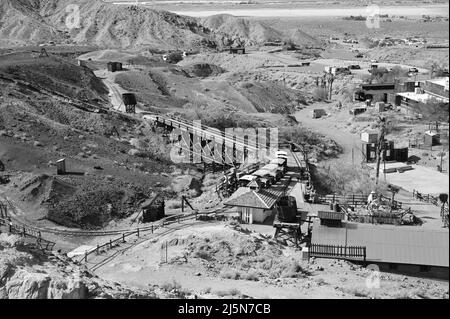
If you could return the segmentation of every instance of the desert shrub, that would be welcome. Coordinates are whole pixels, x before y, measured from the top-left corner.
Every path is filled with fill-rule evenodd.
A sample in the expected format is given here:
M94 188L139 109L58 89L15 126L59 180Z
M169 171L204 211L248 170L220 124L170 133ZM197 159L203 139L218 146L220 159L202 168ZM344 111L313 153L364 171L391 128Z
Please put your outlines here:
M386 188L386 186L381 177L378 185L377 186L375 180L371 178L369 171L357 166L355 166L343 162L339 162L327 167L320 167L311 170L313 181L314 179L314 184L319 192L330 194L335 193L339 195L358 194L367 195L373 190L381 191Z
M357 16L350 15L350 16L343 17L343 20L361 21L365 21L367 19L366 17L361 15Z
M204 294L208 294L211 293L212 289L211 287L206 287L206 288L202 290L203 295Z
M225 270L220 273L220 277L227 279L237 280L240 279L241 275L240 274L237 270L227 269L229 270Z
M242 275L242 279L250 281L259 281L259 277L257 273L255 271L251 271Z
M240 291L234 288L227 290L220 290L215 292L216 295L220 297L233 296L237 296L241 294Z
M303 146L310 156L315 158L319 160L327 158L333 158L342 152L342 147L333 140L329 138L301 126L296 127L282 128L280 131L280 140L290 141Z
M195 257L207 260L211 260L212 258L210 250L211 250L211 247L207 245L202 245L198 247L197 247L194 253L194 255Z
M115 217L119 217L124 210L124 204L122 201L125 196L125 191L104 188L98 190L75 194L75 195L67 199L57 202L53 208L49 210L47 218L55 223L69 227L80 227L86 229L96 229L104 227L107 223Z
M161 285L161 289L165 290L166 291L178 290L181 289L181 283L180 285L177 281L173 280L172 282L166 282Z
M301 278L311 274L310 272L302 267L296 260L288 259L283 259L274 263L269 272L269 278L279 278L281 277L286 278Z
M423 116L424 120L431 121L439 121L448 122L449 118L449 103L444 103L437 101L431 100L425 103L419 103L418 106L419 114L420 112Z
M180 299L186 299L192 293L187 289L183 289L181 285L177 281L173 280L172 282L168 282L164 283L161 285L161 289L167 292L172 293L174 294L175 298Z

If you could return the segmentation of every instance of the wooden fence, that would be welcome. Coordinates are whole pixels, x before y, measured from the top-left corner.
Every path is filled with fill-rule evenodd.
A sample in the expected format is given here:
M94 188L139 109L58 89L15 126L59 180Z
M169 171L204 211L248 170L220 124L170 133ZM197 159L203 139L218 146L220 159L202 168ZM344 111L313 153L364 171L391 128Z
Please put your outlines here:
M334 203L338 203L342 205L351 206L353 207L364 206L368 204L367 200L368 196L364 195L356 194L342 195L331 194L327 195L316 195L316 200L320 203L325 203L329 204ZM398 209L402 208L403 203L395 200L390 204L394 209ZM387 201L392 202L392 199L385 196L381 194L381 199Z
M356 207L357 206L362 206L367 205L367 200L368 196L351 194L349 195L342 195L330 194L328 195L317 195L316 198L320 203L344 203L348 205Z
M36 241L31 242L37 246L45 251L52 251L55 245L55 243L42 238L41 232L37 230L24 226L14 225L11 221L1 218L0 221L0 226L8 227L7 228L10 234L14 234L19 235L25 238L31 238Z
M311 244L309 248L309 256L312 257L325 258L348 259L362 259L365 263L366 259L366 246L351 246L331 245Z
M436 206L441 206L441 204L439 200L439 197L428 194L421 193L416 190L413 190L413 197L420 200L425 202L430 203Z
M193 219L198 220L200 216L214 214L214 212L210 213L200 213L196 211L188 214L180 215L175 215L167 217L149 226L141 228L137 228L136 230L124 233L119 237L115 239L111 239L107 242L101 245L97 245L97 247L89 251L86 251L81 261L87 262L90 255L94 254L98 255L107 250L112 249L117 246L121 243L125 243L127 238L134 236L140 238L141 234L149 232L153 234L156 230L165 226L184 221Z
M348 221L356 222L361 223L382 224L400 225L401 223L402 218L400 215L384 216L370 215L348 214Z

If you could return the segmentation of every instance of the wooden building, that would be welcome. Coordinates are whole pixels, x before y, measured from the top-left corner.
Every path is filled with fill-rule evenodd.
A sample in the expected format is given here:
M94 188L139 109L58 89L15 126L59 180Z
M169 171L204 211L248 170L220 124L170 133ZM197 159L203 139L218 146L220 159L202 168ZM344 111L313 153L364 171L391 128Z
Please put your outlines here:
M147 223L156 221L165 217L165 204L164 199L158 196L152 197L154 198L149 199L142 204L141 203L142 222Z
M414 226L376 225L342 221L340 226L326 226L320 219L314 221L311 241L312 245L335 248L342 247L347 250L352 247L365 247L366 262L379 265L380 270L427 277L449 278L449 229L423 229L423 227ZM341 258L331 254L326 258Z
M250 224L255 223L263 223L268 218L275 215L276 211L276 205L280 198L285 195L285 192L291 181L292 177L288 172L280 181L268 188L262 188L260 183L256 180L249 183L247 187L240 187L228 200L224 202L224 206L236 207L238 213L242 222Z
M120 62L108 62L107 64L107 68L109 72L113 72L122 71L123 69L122 63Z
M244 54L246 53L245 48L246 47L230 47L229 53L232 54Z

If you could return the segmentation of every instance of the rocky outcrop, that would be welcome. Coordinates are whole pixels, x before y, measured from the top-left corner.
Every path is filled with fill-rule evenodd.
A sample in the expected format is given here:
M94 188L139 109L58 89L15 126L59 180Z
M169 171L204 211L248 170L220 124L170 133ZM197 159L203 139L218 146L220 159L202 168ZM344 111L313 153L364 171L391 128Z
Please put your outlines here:
M25 245L19 237L0 233L0 299L103 299L118 298L122 299L135 298L156 298L157 296L154 291L145 291L137 289L130 289L119 284L105 281L99 278L90 272L82 265L75 264L65 256L58 254L45 254L29 245Z

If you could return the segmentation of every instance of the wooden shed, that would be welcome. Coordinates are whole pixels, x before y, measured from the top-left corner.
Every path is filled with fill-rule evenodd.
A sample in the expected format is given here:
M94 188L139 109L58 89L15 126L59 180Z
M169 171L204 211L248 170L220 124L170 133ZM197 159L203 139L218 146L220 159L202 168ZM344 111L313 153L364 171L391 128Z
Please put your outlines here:
M229 53L232 54L245 54L245 47L230 47L230 49Z
M156 221L165 217L165 204L164 199L156 195L156 196L152 198L147 200L141 205L142 215L142 222L145 223L152 222Z
M440 136L438 133L431 131L426 131L424 134L424 145L427 146L432 146L439 145L440 143Z
M109 72L114 72L121 71L123 70L122 63L118 62L108 62L107 64L107 68Z
M312 117L313 119L320 118L323 116L325 116L327 114L325 110L323 109L314 109L312 112Z

